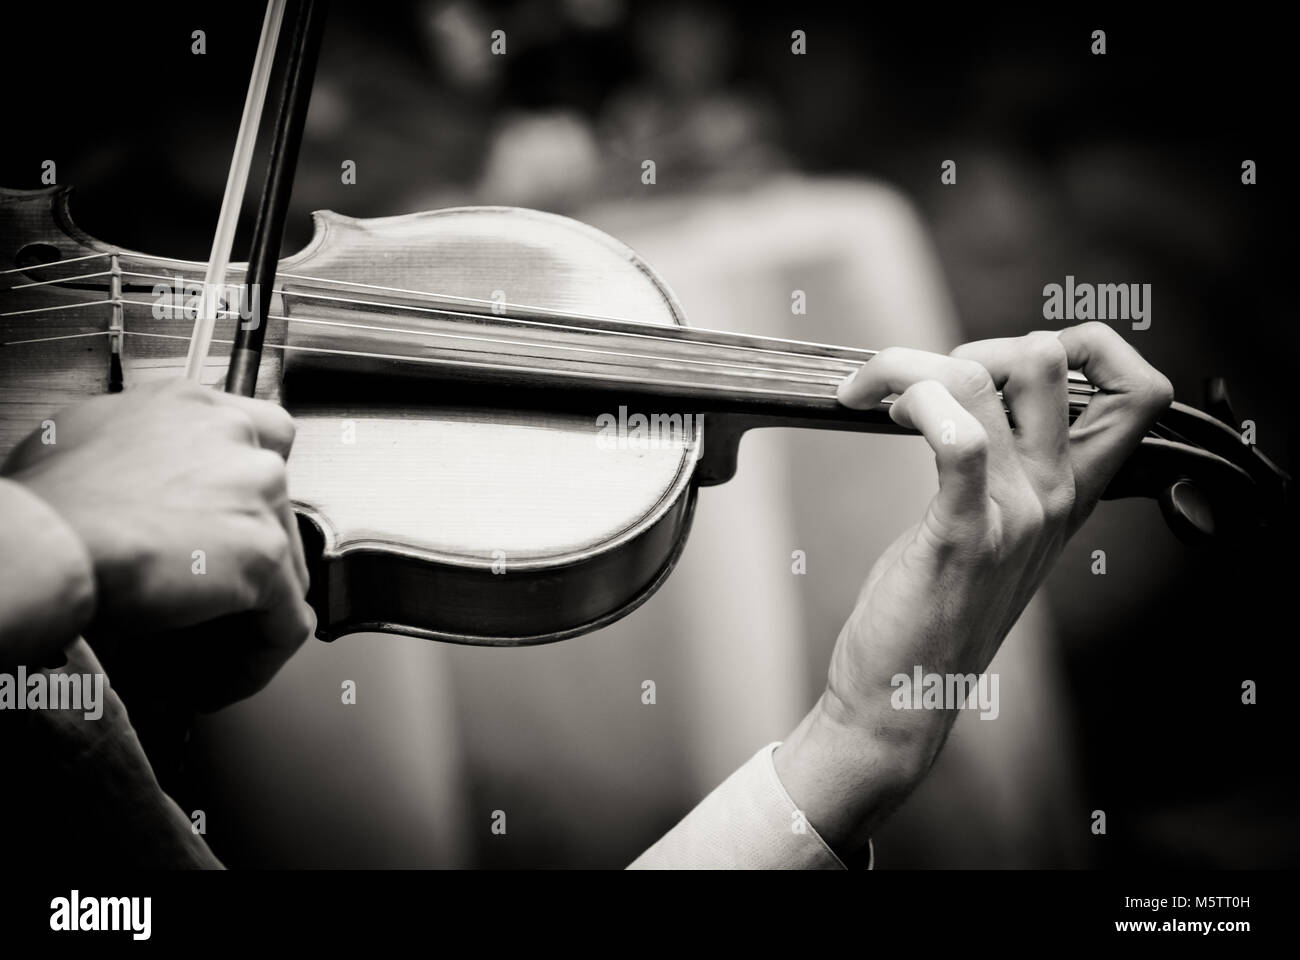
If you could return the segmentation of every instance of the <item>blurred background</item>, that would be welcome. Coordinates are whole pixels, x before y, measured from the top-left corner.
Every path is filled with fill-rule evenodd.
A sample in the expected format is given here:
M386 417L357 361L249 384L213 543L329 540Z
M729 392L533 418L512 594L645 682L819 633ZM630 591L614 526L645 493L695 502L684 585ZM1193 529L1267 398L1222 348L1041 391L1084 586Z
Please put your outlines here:
M285 242L286 255L308 243L313 209L371 218L464 204L514 204L576 216L624 240L657 268L697 326L877 348L894 344L946 351L964 341L1042 328L1043 285L1064 280L1152 284L1151 329L1119 331L1174 381L1180 400L1200 405L1206 376L1227 377L1238 418L1256 421L1261 448L1290 467L1296 421L1289 407L1295 323L1290 236L1293 190L1280 140L1289 106L1283 31L1262 16L1150 23L1129 12L886 15L849 5L583 0L332 4ZM232 867L622 867L762 745L787 734L821 691L831 648L874 557L919 514L934 488L932 460L919 440L769 430L746 438L736 480L702 492L691 539L670 582L633 615L595 634L532 650L481 650L371 634L309 645L262 695L202 720L180 804L206 810L210 845ZM932 775L875 841L880 867L1272 867L1300 862L1289 679L1295 675L1292 552L1269 543L1250 553L1190 550L1176 542L1149 501L1104 504L1076 537L997 659L1002 713L992 722L964 716ZM19 9L0 43L8 101L0 185L35 189L46 158L76 190L72 212L90 235L151 254L206 258L261 20L259 4L195 3L155 11L76 9L52 23L48 7ZM245 252L256 190L251 191L235 255ZM357 681L357 705L339 704L340 680ZM1107 576L1090 574L1093 550L1107 551ZM1242 161L1257 161L1259 184L1242 185ZM1245 679L1258 683L1259 704L1240 704ZM1107 835L1091 834L1092 810L1106 811ZM807 575L791 574L793 550L806 551ZM1106 55L1090 54L1095 29L1106 30ZM806 291L807 314L791 314L794 289ZM645 679L657 682L657 704L640 702ZM806 32L806 55L792 54L792 30ZM489 830L495 810L509 818L504 837ZM492 31L505 31L506 54L491 54ZM205 31L206 54L192 54L192 31ZM956 162L956 183L940 182L945 160ZM343 161L356 162L355 184L341 182Z

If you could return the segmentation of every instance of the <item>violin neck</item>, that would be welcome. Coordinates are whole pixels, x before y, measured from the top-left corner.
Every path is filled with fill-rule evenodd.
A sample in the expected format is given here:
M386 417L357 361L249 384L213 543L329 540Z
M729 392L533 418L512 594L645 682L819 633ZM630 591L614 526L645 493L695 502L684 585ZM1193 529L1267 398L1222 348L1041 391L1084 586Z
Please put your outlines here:
M884 408L853 411L836 400L837 386L876 354L870 350L615 319L523 312L495 314L488 308L458 304L452 309L407 308L398 302L337 305L337 298L294 291L290 291L284 374L301 388L311 374L371 376L381 390L438 397L439 402L483 403L528 392L533 407L545 409L577 408L614 415L643 416L686 414L738 418L750 426L789 426L890 433L902 432ZM1071 405L1080 409L1095 391L1081 375L1071 373Z
M301 391L315 373L333 379L345 374L381 382L409 398L413 390L436 389L440 401L482 402L496 393L517 399L520 391L536 397L539 406L584 409L618 416L683 414L743 416L750 423L898 432L885 410L859 411L845 408L835 399L838 384L874 354L868 350L606 319L567 323L559 316L546 319L467 313L454 317L363 316L305 302L290 317L285 348L286 387Z

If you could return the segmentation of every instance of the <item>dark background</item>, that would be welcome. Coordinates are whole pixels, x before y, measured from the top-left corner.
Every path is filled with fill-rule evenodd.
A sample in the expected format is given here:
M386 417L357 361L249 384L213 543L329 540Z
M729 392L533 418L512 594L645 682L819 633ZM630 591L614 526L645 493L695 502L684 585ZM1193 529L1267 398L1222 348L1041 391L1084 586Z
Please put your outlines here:
M634 195L644 145L653 144L663 190L732 189L779 170L872 178L894 184L912 199L932 233L967 339L1018 334L1041 323L1042 285L1067 275L1153 283L1156 321L1137 346L1174 381L1179 399L1199 405L1205 376L1227 377L1239 417L1256 420L1261 448L1289 467L1295 446L1290 376L1295 348L1288 129L1293 124L1288 31L1257 8L1147 18L1133 12L953 13L927 7L918 17L896 17L857 5L570 2L333 5L284 250L290 253L309 239L312 208L375 217L464 202L519 202L498 170L502 118L558 112L598 149L592 176L535 189L532 205L569 213L593 201ZM1300 861L1294 777L1294 559L1279 542L1239 551L1192 551L1149 541L1137 526L1125 569L1105 586L1055 576L1046 588L1078 717L1072 717L1087 792L1127 811L1085 859L1089 866L1278 866ZM261 17L256 6L72 7L43 4L7 10L0 62L7 102L0 185L38 188L42 160L57 160L59 182L76 185L75 218L91 235L151 254L206 258ZM510 55L485 58L488 31L507 29ZM1236 694L1244 677L1258 681L1260 705L1242 709ZM808 31L809 56L789 56L790 29ZM365 171L354 188L339 184L340 157ZM958 187L940 185L938 164L958 160ZM207 56L190 55L190 30L207 30ZM1090 56L1090 32L1107 30L1108 54ZM231 842L221 854L234 864L258 858ZM1241 185L1242 160L1257 161L1259 184ZM246 215L235 256L244 255L250 224Z

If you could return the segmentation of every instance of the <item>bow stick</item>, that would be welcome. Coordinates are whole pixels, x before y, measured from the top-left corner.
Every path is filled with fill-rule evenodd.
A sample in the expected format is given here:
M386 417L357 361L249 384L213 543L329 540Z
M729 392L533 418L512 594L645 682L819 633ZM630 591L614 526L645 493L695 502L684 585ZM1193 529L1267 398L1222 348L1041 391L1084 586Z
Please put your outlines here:
M188 351L185 372L186 379L198 381L209 350L215 325L218 299L225 283L239 212L246 186L261 115L269 82L275 48L286 0L270 0L267 8L229 172L205 277L197 316Z
M227 374L225 392L254 396L265 332L264 318L269 316L283 232L324 24L324 0L303 0L298 4L285 64L283 88L269 154L267 175L260 202L253 236L243 302L254 307L252 323L238 323Z

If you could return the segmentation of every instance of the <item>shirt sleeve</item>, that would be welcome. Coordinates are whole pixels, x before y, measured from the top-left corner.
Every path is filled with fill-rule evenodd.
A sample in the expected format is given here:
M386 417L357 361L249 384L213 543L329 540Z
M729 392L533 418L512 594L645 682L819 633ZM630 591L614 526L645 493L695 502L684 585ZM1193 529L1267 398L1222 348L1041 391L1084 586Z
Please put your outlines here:
M107 680L103 667L84 640L79 639L66 648L66 663L42 673L86 677L86 689L96 691L93 709L48 709L0 710L0 757L15 774L0 798L0 814L6 824L19 825L6 837L5 854L14 865L53 862L80 869L221 869L221 865L187 815L159 785L122 702Z
M92 614L95 603L95 578L92 562L79 537L48 504L17 482L0 479L0 558L0 664L37 664L63 660L58 651L75 639Z
M792 801L776 773L772 757L780 741L766 745L703 800L669 832L633 862L628 869L846 869L844 865Z

